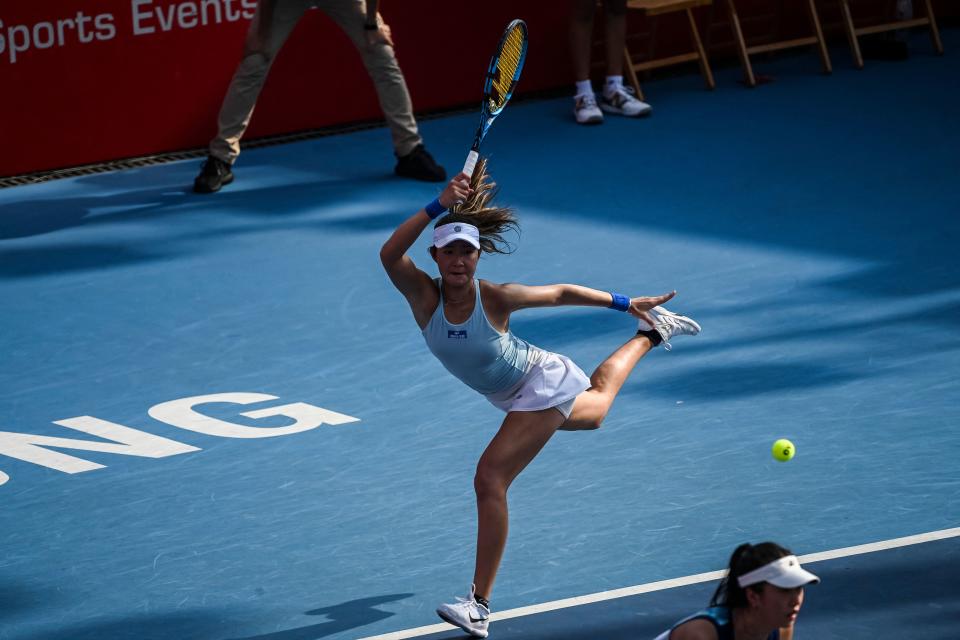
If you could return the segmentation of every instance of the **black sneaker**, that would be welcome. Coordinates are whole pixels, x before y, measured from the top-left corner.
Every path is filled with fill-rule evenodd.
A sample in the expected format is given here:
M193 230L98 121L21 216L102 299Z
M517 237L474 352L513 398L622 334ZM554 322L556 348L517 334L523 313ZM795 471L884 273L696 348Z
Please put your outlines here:
M395 170L396 175L428 182L443 182L446 178L446 171L442 166L438 165L432 156L425 148L423 144L419 144L408 154L399 158Z
M200 173L195 179L193 189L195 193L212 193L220 190L222 186L226 185L232 182L234 178L231 169L231 165L224 161L214 156L208 156L202 168Z

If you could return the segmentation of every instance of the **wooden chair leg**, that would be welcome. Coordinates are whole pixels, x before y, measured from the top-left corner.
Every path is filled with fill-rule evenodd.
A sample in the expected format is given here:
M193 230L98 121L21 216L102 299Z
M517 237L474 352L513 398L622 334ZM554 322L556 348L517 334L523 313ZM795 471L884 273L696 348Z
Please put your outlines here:
M855 68L862 69L864 64L850 10L847 0L839 0L842 17L854 60Z
M931 36L935 50L938 55L943 55L944 51L933 10L931 0L925 0L925 5L930 26Z
M704 48L700 39L696 23L692 11L688 8L686 12L690 26L692 35L698 55L698 61L700 65L701 72L709 90L715 89L715 83Z
M738 15L735 6L734 0L727 0L728 9L735 42L738 53L744 73L744 79L748 87L756 87L757 83L755 75L753 71Z
M633 61L628 49L624 46L624 65L630 85L634 90L638 99L645 102L644 94L635 71Z
M809 13L815 33L817 44L823 67L824 73L828 74L832 74L832 65L826 45L820 21L817 12L815 4L815 0L808 0Z

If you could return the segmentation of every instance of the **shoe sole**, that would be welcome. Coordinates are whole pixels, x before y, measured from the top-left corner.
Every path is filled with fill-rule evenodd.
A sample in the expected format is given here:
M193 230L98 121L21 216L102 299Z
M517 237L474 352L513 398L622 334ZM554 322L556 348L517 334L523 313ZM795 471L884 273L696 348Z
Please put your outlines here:
M193 191L197 193L205 194L214 193L220 190L224 186L231 184L235 180L232 173L228 178L226 178L221 182L220 186L215 189L209 189L205 187L199 187L195 181Z
M632 115L624 112L623 110L610 106L601 104L600 108L603 112L619 115L626 117L643 117L652 114L652 108L648 108Z
M651 309L659 315L670 316L684 320L696 328L696 332L690 335L697 335L702 331L701 327L697 322L686 316L669 311L662 307L658 306Z
M488 636L488 632L484 632L483 635L480 635L473 630L467 628L455 621L446 616L440 609L437 609L436 612L439 617L449 624L459 628L474 637L485 638Z

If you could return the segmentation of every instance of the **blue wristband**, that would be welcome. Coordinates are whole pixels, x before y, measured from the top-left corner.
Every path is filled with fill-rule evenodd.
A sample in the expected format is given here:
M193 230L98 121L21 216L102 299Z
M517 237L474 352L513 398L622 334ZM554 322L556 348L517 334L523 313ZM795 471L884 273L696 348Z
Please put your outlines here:
M630 298L624 295L617 293L612 293L611 291L612 301L610 308L625 312L630 308Z
M425 210L431 220L436 218L446 212L447 208L440 203L439 198L438 197L424 207Z

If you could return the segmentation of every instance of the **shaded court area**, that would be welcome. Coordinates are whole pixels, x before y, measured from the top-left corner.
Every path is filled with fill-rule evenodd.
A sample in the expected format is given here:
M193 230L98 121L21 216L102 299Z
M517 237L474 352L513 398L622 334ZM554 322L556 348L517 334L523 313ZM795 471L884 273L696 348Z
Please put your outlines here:
M912 543L918 546L905 546L838 558L804 560L805 566L816 573L822 582L806 589L802 617L795 630L796 637L870 637L887 638L926 637L949 638L959 609L950 584L960 561L959 529L940 533L949 537ZM611 598L587 604L567 604L548 612L531 611L491 625L491 635L500 638L568 639L599 637L615 640L633 638L653 638L678 621L678 611L691 613L706 607L716 587L716 579L693 578L697 583L683 586L650 585L651 593ZM456 638L466 636L455 630L430 634L425 628L422 632L387 634L381 638L395 637Z

